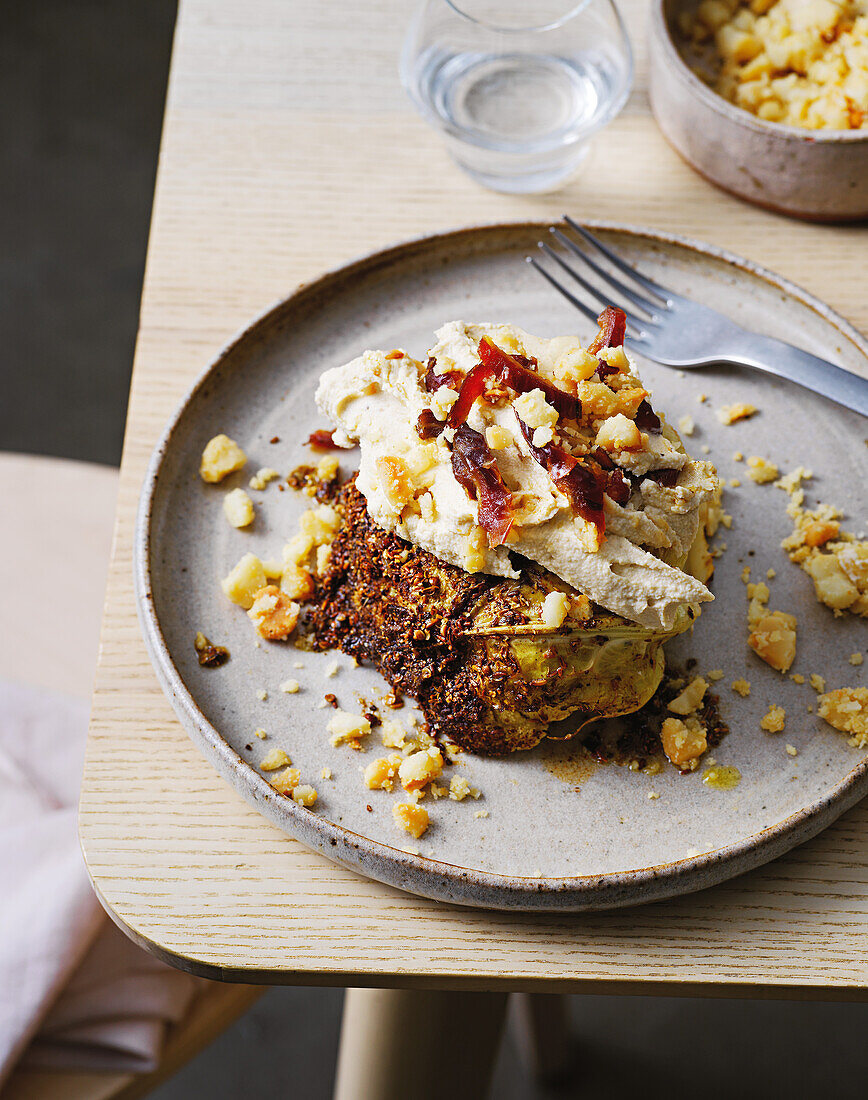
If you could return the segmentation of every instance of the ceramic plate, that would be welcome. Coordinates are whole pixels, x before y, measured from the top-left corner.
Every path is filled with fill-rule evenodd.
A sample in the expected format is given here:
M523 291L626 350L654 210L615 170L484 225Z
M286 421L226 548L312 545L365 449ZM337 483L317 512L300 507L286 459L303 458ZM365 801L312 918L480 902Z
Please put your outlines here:
M507 909L576 910L633 904L702 888L757 866L814 835L868 792L868 752L854 748L810 711L816 694L763 665L746 647L745 565L757 580L776 569L770 605L798 615L799 639L794 672L822 674L830 688L864 682L847 657L865 645L863 620L836 618L815 600L810 579L784 556L779 542L791 529L782 490L753 484L733 452L768 457L784 471L803 464L815 471L807 499L836 503L858 532L868 470L864 420L785 382L724 367L683 374L639 360L645 384L673 423L689 414L697 424L688 447L701 458L707 447L723 478L742 481L724 494L733 525L716 539L725 546L713 582L715 598L692 632L667 647L676 662L695 658L698 671L725 670L718 689L730 735L709 755L741 772L740 785L724 792L703 785L701 772L683 776L670 767L654 777L616 765L594 766L575 745L553 742L503 760L464 756L454 769L483 793L479 800L428 802L433 824L417 843L393 826L391 807L398 796L365 789L360 771L383 750L375 733L362 753L329 745L324 694L332 692L347 710L388 693L378 674L338 654L305 654L289 644L257 644L250 620L220 594L219 581L246 551L277 559L308 498L272 483L254 496L258 515L252 529L236 531L224 520L222 497L263 465L287 473L312 458L304 442L312 429L324 426L312 399L320 372L369 348L403 347L419 358L432 343L434 330L447 319L509 321L544 337L576 331L587 342L592 328L523 262L547 227L520 224L466 229L403 244L355 262L302 288L243 332L202 376L166 430L146 477L138 524L135 567L141 622L158 677L189 735L217 770L271 822L331 859L393 886L450 902ZM749 328L787 339L856 371L866 371L866 341L831 310L771 273L705 245L623 227L604 226L602 236L660 281L722 310ZM273 746L283 747L321 796L313 813L274 792L255 765ZM219 486L205 485L197 474L202 447L217 432L226 432L246 449L249 466ZM231 660L219 669L199 668L192 644L197 629L230 648ZM713 410L736 400L754 403L760 414L732 426L722 427ZM773 702L787 709L785 732L764 734L758 723ZM749 698L736 696L729 685L741 677L753 684ZM300 681L299 694L284 694L278 686L290 677ZM410 706L393 716L407 722Z

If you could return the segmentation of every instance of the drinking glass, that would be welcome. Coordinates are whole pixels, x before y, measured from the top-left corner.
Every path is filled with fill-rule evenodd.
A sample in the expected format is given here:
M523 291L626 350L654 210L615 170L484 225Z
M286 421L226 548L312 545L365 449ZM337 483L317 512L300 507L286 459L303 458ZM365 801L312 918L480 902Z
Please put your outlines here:
M520 193L552 190L572 174L587 153L589 137L616 116L628 98L633 78L632 52L614 0L442 0L424 0L413 19L403 46L400 69L403 84L423 117L443 134L453 160L473 178L493 190Z

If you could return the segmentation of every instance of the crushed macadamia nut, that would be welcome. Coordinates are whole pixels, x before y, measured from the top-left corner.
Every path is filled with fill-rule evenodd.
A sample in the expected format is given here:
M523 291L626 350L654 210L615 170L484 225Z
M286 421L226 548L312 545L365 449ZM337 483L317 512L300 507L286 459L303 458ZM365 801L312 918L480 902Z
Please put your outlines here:
M331 744L335 747L347 742L354 748L359 748L359 741L371 733L371 724L368 718L360 715L356 715L337 709L327 723L327 730L330 735Z
M863 0L703 0L693 11L683 10L679 20L679 29L695 43L713 42L717 56L712 70L697 73L722 97L763 120L811 130L868 130L868 7Z
M473 573L482 571L485 564L485 553L487 546L487 538L484 530L481 526L475 525L467 538L465 554L464 567L467 572Z
M313 595L315 587L312 575L305 569L290 562L285 562L280 577L280 588L290 599L301 602L308 600Z
M643 438L635 422L618 412L615 416L608 417L604 422L597 433L596 444L608 451L633 450L640 449L643 445Z
M299 605L287 597L285 593L272 584L260 589L255 595L254 601L247 614L255 624L259 635L269 640L286 640L297 626L300 610Z
M855 747L868 747L868 687L843 687L818 696L817 714L837 730L851 735L851 744Z
M723 406L715 412L719 421L725 425L730 425L740 420L750 418L759 411L754 405L738 402L728 406Z
M339 470L339 460L337 456L333 455L325 455L317 462L316 475L318 480L324 482L331 482L337 478Z
M701 677L695 677L682 692L668 703L667 709L678 715L685 716L697 710L703 699L708 686L706 680Z
M259 766L262 771L272 771L282 767L286 767L291 764L291 760L285 751L277 747L273 747L260 762Z
M868 616L868 585L863 584L862 589L848 576L841 553L833 553L827 554L818 552L801 562L802 568L812 577L817 598L833 611L853 610L863 616Z
M502 450L513 444L514 438L511 432L502 426L494 425L486 427L485 434L485 439L489 448L493 450Z
M389 791L393 789L396 776L402 761L402 757L396 753L388 757L384 757L373 760L366 767L364 773L364 781L367 788L372 789L379 789Z
M257 593L267 585L267 580L262 562L253 553L248 553L243 556L235 567L221 583L221 587L225 595L234 603L246 609L251 609Z
M664 751L671 763L679 767L696 767L701 756L707 750L707 739L706 730L694 719L686 723L678 718L666 718L663 722L660 735Z
M786 673L794 661L796 649L796 620L794 616L780 611L773 611L760 618L753 627L748 639L748 645L771 667L782 673Z
M298 768L287 768L269 780L270 785L281 794L290 795L298 785L300 781L300 772Z
M747 583L747 594L749 599L748 620L750 631L748 641L749 647L769 665L782 673L788 670L795 656L796 642L796 618L788 613L777 611L768 611L766 606L770 594L768 586L763 582Z
M785 709L775 704L771 704L768 712L760 721L760 726L763 730L776 733L783 731L785 724Z
M262 467L257 472L249 481L249 487L254 490L259 491L264 490L269 482L277 479L281 476L278 471L269 467Z
M292 799L298 804L306 808L310 808L314 806L318 798L318 793L310 784L300 784L293 789L291 795Z
M408 468L402 457L397 456L384 456L376 459L376 469L380 487L393 507L399 511L415 499L415 491Z
M752 456L747 459L748 475L756 484L765 484L777 480L780 476L778 467L773 463L759 456Z
M381 740L384 747L389 748L395 748L399 749L404 747L406 743L406 733L400 724L392 720L384 719L380 725Z
M678 419L678 430L682 435L693 436L695 429L695 423L693 417L686 415Z
M206 445L201 456L200 469L200 475L205 482L212 483L217 483L243 467L247 460L245 453L234 441L224 434L219 434L211 439Z
M443 759L439 749L435 748L430 748L413 753L401 762L398 773L401 783L405 790L410 791L420 790L427 784L441 775L443 770Z
M397 826L409 833L416 839L420 838L428 828L430 819L428 812L425 808L414 803L396 803L392 808L393 818Z
M554 428L558 420L558 411L546 401L544 392L537 388L521 394L513 401L513 406L517 415L527 426L533 429L544 427Z
M230 525L238 529L249 526L254 521L254 505L248 494L242 488L236 488L227 493L223 500L223 511Z
M799 565L812 579L817 599L840 616L845 611L868 618L868 540L858 540L851 534L841 529L839 510L824 503L812 510L804 509L804 492L800 486L802 481L812 476L809 471L799 468L775 483L789 495L787 512L794 524L793 532L780 543L792 562Z
M751 688L750 682L745 679L736 679L731 686L733 691L740 695L742 697L746 697L750 694Z
M454 801L463 801L471 792L471 787L467 779L462 776L453 776L450 781L449 790L449 798Z

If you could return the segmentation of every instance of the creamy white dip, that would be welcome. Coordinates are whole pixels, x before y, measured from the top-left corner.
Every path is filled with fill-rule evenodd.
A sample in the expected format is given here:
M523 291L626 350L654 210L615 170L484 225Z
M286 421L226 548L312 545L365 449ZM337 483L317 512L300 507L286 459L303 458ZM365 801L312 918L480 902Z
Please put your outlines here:
M573 513L568 502L533 455L518 429L513 406L495 407L475 401L466 423L481 434L496 426L511 434L511 442L493 451L502 480L513 493L517 521L507 546L489 547L478 526L478 507L452 473L449 428L436 439L423 444L415 430L420 413L430 408L439 421L445 420L454 391L425 391L426 364L395 352L367 351L356 360L323 373L316 396L318 406L336 428L334 439L340 446L360 445L361 457L357 484L374 522L456 566L505 577L518 577L509 557L510 549L536 562L609 611L651 628L672 629L679 608L713 599L706 586L681 568L699 531L702 507L714 497L718 483L713 466L686 456L674 431L664 423L663 433L643 433L641 447L611 453L616 464L638 476L661 468L679 470L678 484L671 488L643 479L624 506L605 497L606 531L600 543L594 526ZM576 338L539 339L512 326L455 322L443 326L430 353L436 360L439 375L453 368L467 372L480 360L476 349L483 334L510 352L537 358L539 373L553 381L562 377L563 363L576 363L585 354ZM629 385L642 386L631 362L620 360ZM396 468L407 473L397 490L388 477Z

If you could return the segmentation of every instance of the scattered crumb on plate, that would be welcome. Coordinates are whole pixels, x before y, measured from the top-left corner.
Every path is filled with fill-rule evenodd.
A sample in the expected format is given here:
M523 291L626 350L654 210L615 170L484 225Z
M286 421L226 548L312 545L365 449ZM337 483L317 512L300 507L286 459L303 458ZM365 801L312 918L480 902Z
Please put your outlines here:
M247 460L245 453L231 438L221 433L209 440L202 453L200 464L200 475L205 482L216 483L221 481L230 474L242 468Z
M776 481L780 475L779 469L775 464L760 456L751 456L747 458L748 474L752 481L758 484L765 484Z
M725 425L730 425L740 420L749 418L758 412L757 407L740 401L728 406L723 406L715 412L719 422Z
M785 723L785 709L776 704L771 704L768 712L760 721L760 727L764 730L770 732L780 732L784 729Z
M851 734L850 744L856 747L868 747L868 687L842 687L819 696L817 713L834 728L842 732Z

